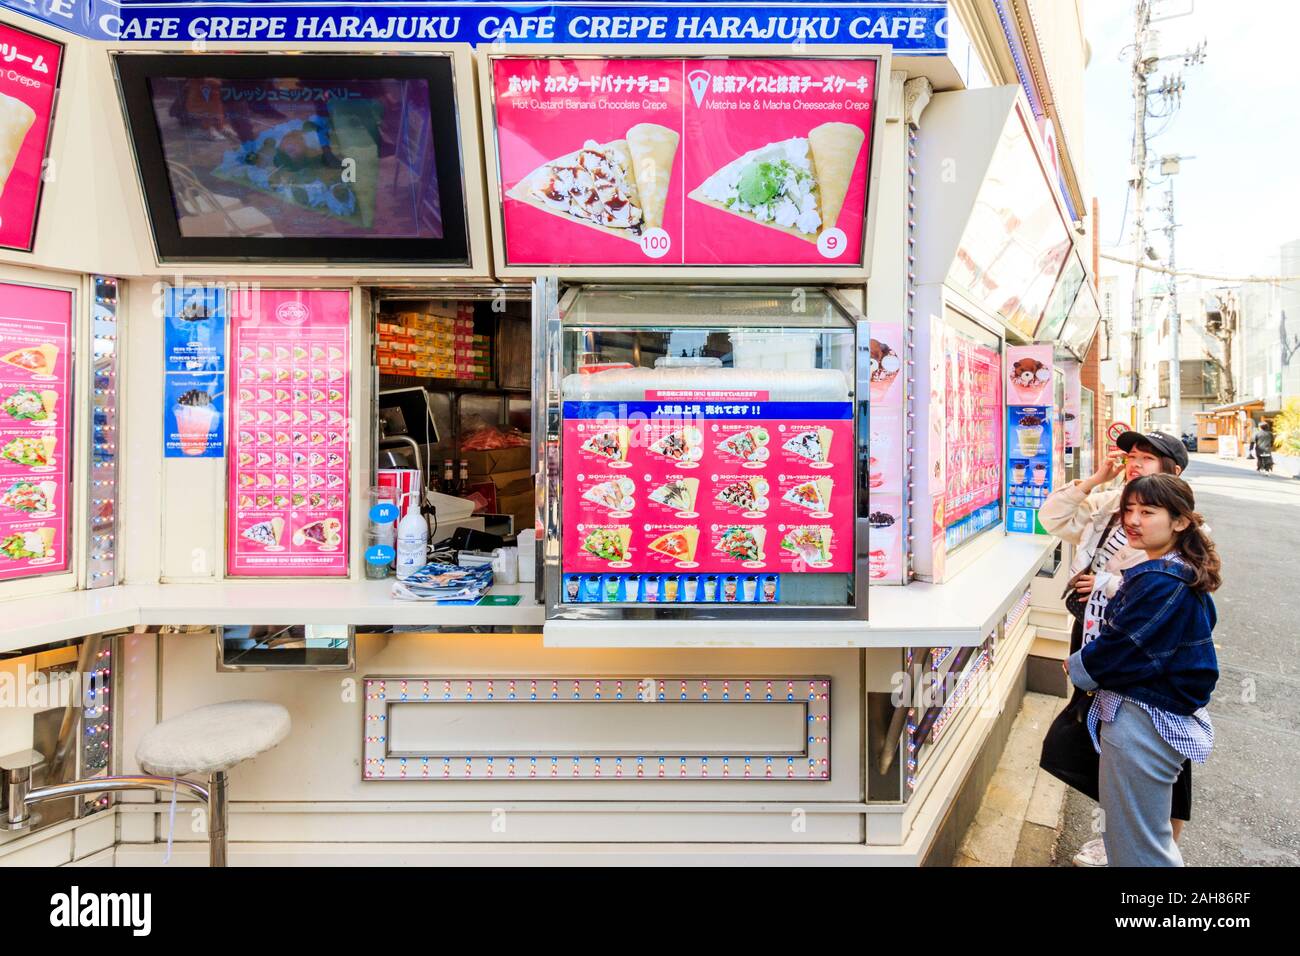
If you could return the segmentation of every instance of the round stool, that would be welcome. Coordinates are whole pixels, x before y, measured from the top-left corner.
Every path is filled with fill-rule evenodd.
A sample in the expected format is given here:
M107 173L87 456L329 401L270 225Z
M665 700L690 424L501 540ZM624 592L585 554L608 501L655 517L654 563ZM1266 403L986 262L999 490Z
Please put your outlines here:
M176 778L192 774L205 774L209 777L208 798L210 864L215 867L226 866L227 792L225 771L276 746L286 738L292 725L288 711L282 705L256 700L237 700L200 707L159 723L145 733L138 744L136 757L141 767L151 774Z

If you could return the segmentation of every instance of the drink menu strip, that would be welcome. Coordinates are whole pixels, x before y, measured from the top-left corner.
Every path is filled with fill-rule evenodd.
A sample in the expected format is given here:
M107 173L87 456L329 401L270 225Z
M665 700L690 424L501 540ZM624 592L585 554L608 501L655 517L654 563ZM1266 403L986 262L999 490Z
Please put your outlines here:
M228 488L227 573L233 576L346 576L348 572L348 507L350 488L350 296L346 291L265 290L246 297L232 296L229 304L231 329Z
M750 400L734 398L688 402L564 403L563 569L566 573L699 571L704 573L756 571L846 573L854 569L854 427L850 402L771 403L763 397Z
M69 570L69 545L71 473L70 431L72 292L0 283L0 581Z

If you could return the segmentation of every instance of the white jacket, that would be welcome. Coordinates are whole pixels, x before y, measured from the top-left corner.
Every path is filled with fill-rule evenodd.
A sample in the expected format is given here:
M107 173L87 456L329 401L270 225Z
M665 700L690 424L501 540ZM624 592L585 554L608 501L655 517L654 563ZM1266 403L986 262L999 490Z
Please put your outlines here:
M1081 487L1082 482L1076 480L1052 493L1044 502L1038 514L1039 521L1047 531L1077 546L1070 569L1071 577L1088 568L1112 515L1118 510L1122 487L1086 494ZM1114 597L1120 587L1122 571L1148 560L1145 551L1126 546L1118 550L1097 575L1094 587L1099 588L1110 598Z

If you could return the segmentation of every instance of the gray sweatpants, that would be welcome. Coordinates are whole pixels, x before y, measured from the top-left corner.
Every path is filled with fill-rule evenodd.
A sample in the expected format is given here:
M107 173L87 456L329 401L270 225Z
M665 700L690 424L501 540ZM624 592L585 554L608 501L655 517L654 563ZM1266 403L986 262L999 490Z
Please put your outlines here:
M1173 839L1169 810L1173 786L1185 758L1159 736L1148 714L1129 701L1123 701L1113 722L1100 724L1099 798L1104 814L1103 838L1110 866L1183 867L1182 855Z

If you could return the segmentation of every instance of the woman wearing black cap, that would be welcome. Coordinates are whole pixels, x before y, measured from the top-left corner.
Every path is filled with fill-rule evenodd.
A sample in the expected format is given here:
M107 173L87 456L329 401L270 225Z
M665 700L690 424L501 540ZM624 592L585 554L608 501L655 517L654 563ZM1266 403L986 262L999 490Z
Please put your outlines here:
M1159 432L1143 433L1131 431L1122 434L1098 471L1088 478L1071 482L1049 495L1038 514L1044 529L1077 546L1066 591L1066 607L1074 618L1069 653L1073 654L1099 633L1107 605L1120 589L1123 571L1148 560L1144 551L1130 547L1117 513L1123 486L1106 488L1121 473L1126 482L1151 474L1180 475L1188 463L1187 450L1180 440ZM1171 814L1175 839L1180 838L1184 822L1190 818L1191 796L1191 767L1186 761L1174 787ZM1068 756L1088 765L1079 769L1079 776L1066 781L1096 801L1098 797L1098 766L1091 747L1080 747ZM1092 697L1078 688L1054 724L1076 720L1083 727ZM1107 857L1100 837L1085 844L1073 861L1079 866L1105 866ZM1049 740L1083 738L1082 734L1057 735L1049 730ZM1044 752L1044 766L1052 770L1047 761L1049 754Z

